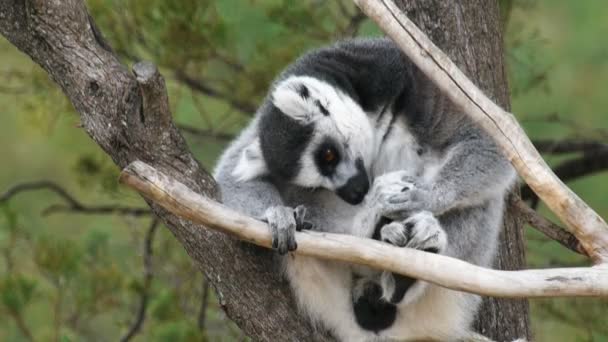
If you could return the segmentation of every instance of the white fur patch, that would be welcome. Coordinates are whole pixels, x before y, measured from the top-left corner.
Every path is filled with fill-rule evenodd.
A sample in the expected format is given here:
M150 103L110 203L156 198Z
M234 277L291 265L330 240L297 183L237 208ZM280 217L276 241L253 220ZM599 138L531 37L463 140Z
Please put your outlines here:
M302 86L306 86L309 94L314 91L311 85L307 85L307 79L313 79L309 77L291 77L278 84L272 94L272 101L274 105L287 115L304 124L312 122L317 114L321 114L315 103L313 98L310 96L306 98L302 97L299 90Z
M242 182L250 180L267 174L268 170L262 154L260 142L259 138L243 150L238 162L233 171L232 174L236 179L237 181Z

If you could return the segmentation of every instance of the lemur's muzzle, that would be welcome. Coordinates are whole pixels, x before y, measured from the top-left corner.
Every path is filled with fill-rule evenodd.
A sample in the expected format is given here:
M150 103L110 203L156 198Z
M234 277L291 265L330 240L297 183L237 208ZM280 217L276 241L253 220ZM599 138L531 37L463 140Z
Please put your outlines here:
M339 188L338 188L336 192L338 196L348 203L354 205L359 204L363 200L369 189L369 183L368 176L366 172L361 161L357 166L358 171L357 174L349 179L346 184Z

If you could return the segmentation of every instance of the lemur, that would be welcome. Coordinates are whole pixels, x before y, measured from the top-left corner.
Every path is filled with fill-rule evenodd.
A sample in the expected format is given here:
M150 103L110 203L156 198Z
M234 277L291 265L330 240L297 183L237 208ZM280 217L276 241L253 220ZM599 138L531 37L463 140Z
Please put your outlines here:
M311 228L317 230L377 239L402 247L414 248L455 257L480 266L491 266L495 255L505 196L514 179L514 171L492 141L464 115L458 112L437 110L438 93L429 91L433 86L391 40L383 37L344 41L306 53L286 68L275 80L252 121L228 147L219 160L215 172L224 204L267 222L271 230L274 248L283 256L277 269L285 272L299 307L313 322L328 329L341 341L459 340L467 336L480 301L478 296L454 291L398 275L287 253L296 249L295 230Z

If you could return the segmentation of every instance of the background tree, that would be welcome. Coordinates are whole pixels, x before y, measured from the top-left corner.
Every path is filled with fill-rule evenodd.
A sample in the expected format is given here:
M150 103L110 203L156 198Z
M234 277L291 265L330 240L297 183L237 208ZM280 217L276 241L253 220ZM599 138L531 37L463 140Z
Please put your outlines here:
M12 48L3 48L0 75L5 81L0 88L0 100L12 115L3 118L0 140L5 147L0 153L9 167L0 171L0 188L10 188L14 183L43 177L68 185L69 197L48 183L29 184L30 188L56 191L10 198L5 204L0 229L5 265L1 267L2 313L10 319L0 321L0 339L77 339L103 336L113 340L133 332L154 339L232 336L236 340L240 333L223 318L217 299L206 300L210 291L167 229L158 229L137 217L147 217L148 211L135 196L116 188L117 168L77 127L70 104L40 69L34 67ZM143 57L159 64L168 81L172 110L198 159L209 169L227 138L244 124L266 90L269 81L283 66L306 49L357 33L374 34L379 32L347 2L215 1L129 1L87 1L88 7L108 41L126 64ZM582 4L546 1L503 1L503 20L508 20L507 49L516 112L528 115L520 118L534 137L553 140L589 138L605 142L606 123L600 113L605 100L596 84L606 77L606 62L593 34L605 7L598 0ZM606 335L601 303L587 299L570 299L532 302L537 338L549 341L554 331L561 337L600 339ZM462 46L478 47L488 44L495 55L499 41L468 40L463 28L443 29L456 24L454 13L465 13L464 18L478 31L474 18L489 12L490 27L498 29L496 10L469 0L461 8L447 12L445 4L409 2L406 11L443 48L457 55ZM551 161L574 176L601 169L606 160L604 144L585 145L583 149L557 149L558 143L544 141L547 153L557 154ZM530 231L531 266L583 262ZM465 65L468 75L480 78L480 85L505 104L504 80L489 77L490 70ZM602 199L601 177L573 184L605 217L608 209ZM581 28L572 38L557 34L556 26L571 22ZM518 322L491 314L485 324ZM525 319L504 334L523 331ZM75 216L64 211L114 216ZM572 78L573 70L582 70L582 75ZM461 42L451 44L451 33ZM571 112L584 119L573 121ZM478 11L467 11L476 4ZM580 97L565 96L574 92Z

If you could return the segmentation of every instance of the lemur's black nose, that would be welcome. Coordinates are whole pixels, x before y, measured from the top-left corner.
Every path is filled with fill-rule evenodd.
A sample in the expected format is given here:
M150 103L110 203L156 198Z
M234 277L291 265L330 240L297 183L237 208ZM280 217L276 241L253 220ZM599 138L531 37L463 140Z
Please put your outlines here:
M356 205L360 203L363 199L367 193L369 189L369 182L367 174L363 169L363 172L360 172L356 175L350 178L345 185L339 188L336 193L345 201L350 204Z

